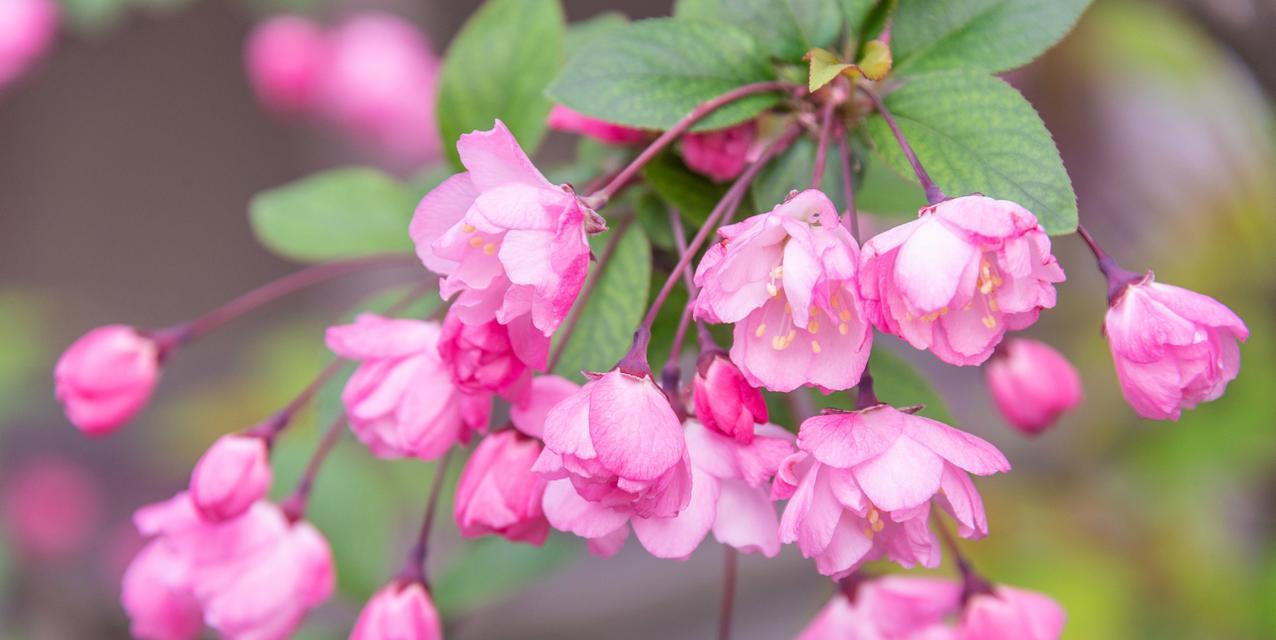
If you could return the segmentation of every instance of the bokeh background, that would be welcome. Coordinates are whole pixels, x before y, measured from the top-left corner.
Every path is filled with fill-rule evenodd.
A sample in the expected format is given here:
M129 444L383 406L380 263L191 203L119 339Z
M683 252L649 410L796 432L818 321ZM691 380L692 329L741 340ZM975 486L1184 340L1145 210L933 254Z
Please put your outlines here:
M252 194L320 169L371 159L321 127L270 117L254 101L241 66L244 37L256 19L289 5L329 17L370 5L411 18L441 52L475 3L437 0L315 3L212 0L70 0L55 47L24 78L0 92L0 564L0 636L39 639L128 637L118 598L118 576L140 542L128 522L133 509L181 490L194 460L218 434L252 424L288 400L323 363L322 329L374 292L411 275L389 271L343 279L263 309L191 347L169 366L157 402L128 427L105 439L86 440L62 418L51 394L50 369L61 348L91 326L117 321L155 327L181 321L294 267L255 244L245 214ZM998 444L1011 457L1015 472L981 481L993 529L989 539L965 545L978 567L994 579L1050 593L1069 610L1068 638L1276 638L1276 265L1276 152L1271 119L1276 86L1276 4L1268 0L1097 1L1071 36L1044 57L1008 78L1031 98L1057 140L1079 196L1082 219L1129 268L1155 268L1159 279L1210 293L1239 312L1252 329L1241 373L1225 397L1170 424L1141 421L1122 403L1100 328L1104 285L1077 238L1059 237L1054 246L1070 277L1059 289L1059 305L1030 332L1064 350L1083 371L1084 405L1045 436L1028 441L1002 423L989 401L978 369L947 369L914 357L934 378L959 425ZM722 550L708 542L686 563L655 561L634 543L609 562L588 557L576 540L557 539L538 554L497 541L462 546L445 518L430 566L452 638L705 638L715 630ZM344 638L363 599L393 572L415 531L431 474L427 464L378 462L348 439L319 478L313 518L331 539L341 572L339 597L310 618L305 638ZM792 548L773 561L744 556L738 597L737 638L791 638L833 591ZM304 417L282 442L276 482L286 491L317 437L316 419ZM571 20L618 9L635 18L667 13L666 2L577 0L565 2ZM548 158L571 147L566 138L547 144Z

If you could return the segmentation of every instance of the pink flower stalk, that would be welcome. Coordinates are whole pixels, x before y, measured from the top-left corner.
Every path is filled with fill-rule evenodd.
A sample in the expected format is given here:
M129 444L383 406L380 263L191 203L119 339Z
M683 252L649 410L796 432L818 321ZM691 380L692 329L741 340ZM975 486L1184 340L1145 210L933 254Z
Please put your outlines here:
M314 106L316 87L327 53L327 41L320 26L307 18L293 15L281 15L261 22L254 27L247 39L244 53L247 76L257 98L263 106L279 114L296 115L310 112Z
M5 538L17 553L37 560L69 557L86 549L101 533L104 499L100 481L78 462L58 456L38 455L15 462L4 476L2 485L3 497L0 514L6 534Z
M328 51L316 86L316 108L321 116L338 126L349 137L388 161L414 169L437 157L441 147L436 125L434 108L439 62L426 39L414 25L392 13L364 12L355 15L336 27L328 36Z
M550 111L547 122L551 129L582 135L607 144L626 145L643 141L648 136L647 132L587 116L558 103Z
M525 316L506 326L493 320L479 325L464 324L456 313L449 313L444 320L438 347L440 355L449 368L458 387L470 393L494 393L515 401L526 392L531 378L531 369L545 369L550 339L532 327Z
M455 519L462 536L473 538L495 533L515 542L526 542L535 546L543 544L550 528L541 507L547 481L531 470L542 450L540 442L513 430L505 430L485 437L470 457L459 479L454 510Z
M192 471L190 483L190 497L196 508L205 519L215 522L231 519L240 516L268 493L273 478L266 439L253 435L231 434L220 437L200 459Z
M785 393L807 383L828 390L849 388L859 382L871 350L872 334L856 285L859 249L847 230L841 225L834 204L820 191L811 189L799 193L768 212L718 230L723 240L709 248L698 267L694 281L702 288L696 302L695 317L714 323L736 323L730 357L750 384Z
M545 420L550 410L560 402L579 391L580 386L562 377L553 375L536 376L531 381L529 390L520 401L513 404L510 409L510 417L512 424L523 433L538 439L544 439Z
M550 336L568 314L586 278L590 252L586 234L587 224L595 229L602 219L580 203L569 187L551 185L533 165L504 124L498 120L492 130L462 135L456 146L467 172L450 177L423 198L409 227L418 254L427 268L444 276L439 292L446 298L458 295L452 309L465 324L478 325L494 319L507 326L525 314L545 336Z
M733 179L739 175L748 163L750 150L757 137L757 122L750 120L728 128L705 132L685 135L682 140L682 156L687 167L720 182Z
M1064 281L1064 273L1051 253L1050 240L1033 214L1016 203L970 194L923 208L917 220L900 225L870 239L865 245L859 282L869 315L879 330L901 337L918 349L928 349L943 361L956 365L978 365L988 358L1007 330L1023 329L1036 322L1040 309L1054 307L1056 297L1054 283Z
M1150 419L1177 420L1183 410L1220 397L1229 382L1238 375L1240 364L1239 342L1248 339L1248 329L1242 320L1228 308L1210 297L1174 286L1156 283L1150 271L1145 277L1128 285L1114 297L1104 323L1121 388L1127 401L1139 415Z
M93 329L73 343L57 362L54 373L56 398L62 403L68 419L85 434L95 436L110 433L137 414L148 402L155 387L160 373L161 348L153 339L128 326L115 324Z
M749 384L741 371L721 351L705 351L697 362L697 372L692 382L693 392L692 396L696 414L705 427L734 438L742 444L747 445L753 440L755 424L765 424L768 419L767 408L760 391Z
M440 617L425 585L417 581L395 580L381 589L370 599L361 612L349 640L442 640L443 634Z
M958 637L962 640L1056 640L1061 636L1066 620L1066 611L1052 599L1040 593L998 585L987 593L976 593L967 600L959 625Z
M1076 407L1081 402L1082 392L1080 376L1075 367L1060 353L1045 343L1030 339L1012 338L1002 343L985 366L986 383L996 404L1005 418L1018 430L1028 435L1038 435L1054 424L1060 416Z
M307 522L290 523L278 507L260 501L238 518L213 524L200 516L188 494L182 493L169 500L139 509L134 518L139 531L152 539L137 556L124 575L122 601L132 621L132 632L137 638L194 638L200 614L204 623L226 638L275 640L290 637L307 611L330 597L334 587L333 559L325 539Z
M16 80L38 59L43 56L52 44L58 27L58 4L52 0L6 0L0 3L0 89Z
M491 407L491 395L487 393L469 393L455 384L451 373L439 354L440 329L438 323L407 319L392 319L365 312L353 324L330 327L327 332L327 345L337 355L362 362L345 386L342 397L353 432L373 453L382 458L413 457L428 460L438 458L456 443L467 443L473 432L486 430Z
M956 519L960 536L970 538L983 537L988 529L980 495L966 474L986 475L1009 470L1010 464L997 449L985 441L928 418L910 415L883 404L857 411L830 413L805 420L800 429L796 445L801 451L782 463L772 497L791 498L781 518L780 536L783 543L797 542L804 556L815 559L818 572L839 579L851 573L864 562L886 557L907 568L917 565L937 567L941 556L939 541L927 526L932 500Z
M960 603L961 585L949 580L895 575L859 580L849 592L838 592L799 635L796 640L841 640L849 638L871 640L906 638L917 640L952 640L955 634L945 625L945 618L956 610Z

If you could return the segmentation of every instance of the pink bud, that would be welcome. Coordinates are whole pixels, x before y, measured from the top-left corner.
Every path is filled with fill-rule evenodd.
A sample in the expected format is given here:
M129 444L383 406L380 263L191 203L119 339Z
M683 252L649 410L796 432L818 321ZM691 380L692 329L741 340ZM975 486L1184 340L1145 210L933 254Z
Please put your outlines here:
M524 541L536 546L543 544L548 534L549 525L542 512L542 500L547 480L530 470L542 450L540 443L513 430L507 430L487 436L474 451L459 478L454 513L461 535L475 537L496 533L514 541Z
M1222 395L1228 383L1237 376L1240 366L1240 351L1237 342L1246 340L1249 332L1243 321L1227 307L1210 297L1178 287L1156 283L1149 272L1142 280L1130 284L1115 296L1104 323L1120 385L1126 399L1139 415L1151 419L1178 419L1183 408L1190 409L1200 403L1216 399Z
M960 623L959 637L963 640L1057 640L1061 635L1066 619L1066 613L1058 603L1043 594L997 585L992 593L980 593L973 596L967 601Z
M349 640L439 640L444 636L438 613L425 586L419 582L395 580L381 589L367 603L360 614Z
M270 109L282 114L301 114L311 109L314 98L316 83L326 52L325 38L320 26L300 16L284 15L261 22L250 32L245 48L245 62L249 79L261 103Z
M265 497L270 487L272 476L267 445L263 438L251 435L232 434L223 436L217 440L199 460L192 473L190 485L190 495L196 507L204 518L214 522L232 519L246 511L252 504Z
M0 89L18 77L38 58L43 55L52 42L57 28L58 18L57 3L52 0L4 0L0 5Z
M530 381L530 367L544 368L546 361L550 339L532 327L526 316L519 316L512 325L501 324L494 320L476 325L464 324L457 313L449 313L444 320L438 346L439 354L450 370L457 386L469 392L478 393L483 392L500 394L507 398L520 399Z
M693 398L696 415L705 426L745 444L751 443L754 435L754 425L768 422L767 408L760 391L750 385L737 367L722 352L710 351L701 356L697 365L697 373L693 380Z
M684 161L688 167L717 181L731 180L740 174L749 160L748 153L757 136L757 126L756 121L751 120L725 129L687 135L683 137L682 152Z
M580 134L608 144L624 145L642 141L647 135L644 131L627 127L584 115L560 104L554 106L549 115L547 123L551 129Z
M1082 395L1080 376L1074 366L1061 354L1050 346L1035 340L1016 338L1005 341L985 367L986 380L993 398L1001 412L1010 423L1025 434L1036 435L1046 430L1064 413L1072 409L1080 402Z
M56 396L63 406L69 420L87 435L103 435L112 431L130 419L143 408L151 396L160 372L160 348L154 341L131 327L117 324L100 327L89 332L72 344L57 362L54 373Z

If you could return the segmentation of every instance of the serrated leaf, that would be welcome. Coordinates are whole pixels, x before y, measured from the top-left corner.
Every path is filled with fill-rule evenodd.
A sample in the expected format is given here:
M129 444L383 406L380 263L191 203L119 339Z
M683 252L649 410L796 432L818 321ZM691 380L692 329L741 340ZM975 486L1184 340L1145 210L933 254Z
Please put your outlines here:
M1071 182L1051 136L1032 106L1013 87L994 77L968 72L940 72L914 76L884 99L886 104L925 168L943 191L952 197L977 192L993 197L1015 201L1034 213L1047 232L1055 234L1073 233L1077 224L1077 204ZM912 176L911 170L882 117L876 114L867 122L867 130L877 152L902 176Z
M642 172L644 180L662 199L679 210L682 216L696 227L702 225L708 215L723 197L728 189L727 185L715 183L703 176L690 170L679 157L671 152L667 152L658 156L646 165Z
M809 63L808 89L813 93L831 81L844 71L855 66L844 62L835 54L825 49L816 48L808 52L806 58Z
M406 231L416 203L412 194L394 178L370 168L347 168L322 172L258 194L250 202L250 221L257 239L270 250L284 257L305 262L317 262L375 254L412 251L412 244Z
M1000 72L1021 66L1031 61L1066 35L1089 4L1089 0L900 0L894 20L892 45L899 73L916 73L939 70L960 69Z
M595 275L596 265L591 268L591 276L599 278L590 296L576 303L586 305L554 372L560 375L582 382L581 371L608 371L628 351L633 333L645 311L651 276L651 249L645 234L640 226L631 223L626 229L609 261L599 275ZM612 232L591 237L591 247L595 254L601 256Z
M667 130L703 102L744 85L774 79L774 72L762 47L747 33L730 25L666 18L638 21L614 31L608 37L585 45L569 62L548 90L550 97L585 115L632 127ZM694 130L722 128L749 119L779 100L778 92L749 96L721 108L698 123Z
M740 27L755 36L773 57L789 62L797 62L809 49L831 45L841 30L841 12L837 0L717 0L717 18L723 22Z
M503 121L528 153L532 154L543 136L551 103L543 96L545 88L558 72L564 58L565 21L558 0L489 0L467 21L448 48L440 74L437 116L442 140L454 165L460 166L454 144L460 135L475 130L491 128L495 119Z
M800 191L811 188L815 157L818 145L817 141L802 135L787 150L763 169L750 187L755 203L760 211L767 211L784 201L790 191ZM835 143L831 142L828 149L822 182L818 187L832 200L840 212L845 209L845 191L841 174L840 154Z

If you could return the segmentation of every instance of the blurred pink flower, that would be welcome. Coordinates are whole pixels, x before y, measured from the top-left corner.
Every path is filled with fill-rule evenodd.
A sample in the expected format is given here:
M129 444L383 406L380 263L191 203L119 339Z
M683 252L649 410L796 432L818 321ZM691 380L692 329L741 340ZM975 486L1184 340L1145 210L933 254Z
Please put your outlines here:
M527 391L531 377L531 368L543 369L546 363L550 340L531 326L529 317L521 316L508 325L503 325L493 320L479 325L467 325L454 313L448 313L444 320L438 348L440 355L451 371L454 380L460 388L473 393L495 393L513 401L519 400Z
M267 108L281 114L290 115L306 114L313 110L317 83L327 55L327 43L322 28L309 19L292 15L282 15L258 23L249 34L245 47L245 64L249 81L259 101Z
M569 188L553 185L536 169L503 123L497 120L492 130L462 135L456 146L468 171L451 177L424 197L417 209L409 230L425 267L444 276L440 290L445 299L459 294L451 310L464 323L478 325L494 319L510 326L521 316L530 315L531 323L547 337L564 321L582 286L589 266L590 249L586 239L586 224L602 220L581 205Z
M1055 306L1055 283L1065 280L1063 271L1051 253L1050 241L1033 214L1016 203L977 195L966 195L923 208L918 219L893 228L865 242L859 285L870 317L880 331L897 335L919 349L928 349L944 362L956 365L977 365L988 358L1007 330L1025 329L1036 321L1040 309Z
M855 284L860 250L840 221L833 203L821 191L810 189L797 194L767 213L718 229L723 240L709 248L696 270L695 281L702 289L696 301L695 317L717 323L735 323L730 359L739 366L750 384L785 393L807 383L827 390L846 389L858 383L868 359L873 337Z
M116 324L96 328L75 341L59 359L54 370L55 393L71 422L87 435L103 435L111 432L129 420L147 404L156 385L160 372L161 349L157 343L132 327Z
M959 607L961 585L949 580L909 576L889 575L858 580L850 595L844 591L837 593L799 635L796 640L882 640L907 638L911 640L954 640L956 634L945 624L946 617Z
M350 640L442 640L443 632L440 617L425 585L418 581L394 580L374 594L364 607L350 636Z
M1248 329L1242 320L1228 308L1210 297L1178 287L1156 283L1150 271L1144 278L1128 285L1115 296L1104 322L1120 385L1128 403L1144 418L1178 420L1181 410L1220 397L1228 384L1240 371L1240 351L1237 342L1247 340Z
M209 521L222 521L239 516L268 493L272 479L268 445L264 438L253 435L231 434L221 437L205 452L193 469L190 482L190 496L200 514Z
M550 528L541 508L547 480L531 470L542 449L541 443L514 430L506 430L486 436L473 452L459 478L454 509L455 519L462 536L477 537L494 533L513 541L522 541L537 546L543 544Z
M549 113L547 124L551 129L578 134L609 144L624 145L640 142L647 137L647 133L641 130L615 124L581 114L561 104L556 104Z
M0 90L17 79L39 58L43 56L52 44L58 27L58 4L53 0L4 0L0 5Z
M754 425L768 422L768 414L766 405L760 391L750 385L739 369L721 351L706 351L700 357L697 364L697 372L692 381L694 406L697 417L705 427L735 439L742 444L750 444L754 435Z
M1040 593L998 585L989 592L973 594L966 602L959 626L959 640L1056 640L1061 636L1066 620L1066 613L1060 605L1052 599Z
M687 167L718 181L730 180L741 174L749 159L749 152L757 136L757 123L753 119L728 128L699 133L686 134L682 139L682 156Z
M473 432L486 430L492 403L489 393L469 393L457 386L439 354L440 329L437 323L406 319L393 319L364 312L352 324L330 327L327 332L327 345L337 355L362 362L345 386L342 397L352 429L358 438L376 455L385 458L409 456L429 460L439 457L456 443L467 443Z
M8 539L20 553L44 558L65 557L81 551L98 535L103 507L103 497L97 480L82 466L69 459L47 455L41 455L25 460L6 474L3 490L3 519Z
M1003 342L985 365L986 382L996 404L1005 418L1018 430L1029 435L1038 435L1053 425L1062 414L1075 408L1082 399L1081 378L1075 367L1061 353L1044 343L1032 339L1012 338Z

